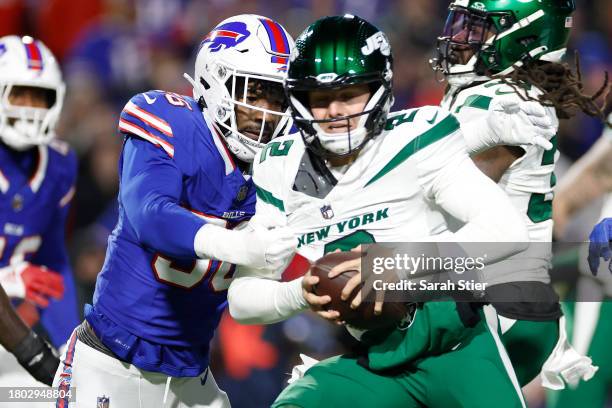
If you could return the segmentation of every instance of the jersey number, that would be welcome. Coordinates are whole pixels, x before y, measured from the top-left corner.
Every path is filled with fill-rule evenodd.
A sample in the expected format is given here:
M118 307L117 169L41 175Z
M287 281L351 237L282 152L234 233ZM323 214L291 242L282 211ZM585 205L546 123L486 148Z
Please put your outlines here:
M171 105L179 107L185 107L189 109L189 110L193 110L189 103L180 95L170 92L166 92L164 95L167 100Z
M281 143L279 142L272 142L267 144L263 149L261 154L260 163L264 161L268 156L268 152L270 157L277 156L287 156L292 145L294 140L288 140Z
M355 248L361 244L371 244L376 242L373 235L364 230L360 230L352 233L346 236L333 241L326 244L324 248L324 252L325 254L336 251L338 248L342 251L349 251L354 248Z
M201 259L195 260L189 267L182 267L178 265L172 260L161 255L157 254L153 259L152 266L154 272L158 280L170 285L186 289L190 289L197 285L202 281L207 278L212 289L216 292L220 292L228 289L236 269L235 265L208 259Z
M235 265L224 262L208 259L195 259L189 266L179 265L174 261L157 253L154 257L151 265L157 280L173 286L185 289L190 289L194 287L204 280L207 279L212 290L216 292L224 291L228 289L236 269ZM212 224L227 228L227 222L223 219L191 210L194 214Z
M553 194L532 193L528 204L527 215L533 223L539 223L551 219L552 215L552 204ZM551 150L544 152L541 164L542 166L554 164L554 158L557 148L557 140L555 135L551 140L553 147ZM556 184L556 177L553 171L550 178L550 185L552 189Z
M41 237L38 235L31 236L22 238L13 251L13 253L9 260L8 265L15 265L25 261L26 254L32 254L37 252L42 242ZM7 240L5 236L0 236L0 260L4 255L4 251L6 247Z

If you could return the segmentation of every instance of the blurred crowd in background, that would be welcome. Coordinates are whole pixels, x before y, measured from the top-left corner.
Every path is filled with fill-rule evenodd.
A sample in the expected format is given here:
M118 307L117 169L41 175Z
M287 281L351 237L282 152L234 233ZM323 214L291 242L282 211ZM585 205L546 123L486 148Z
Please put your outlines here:
M160 89L191 95L190 85L182 77L184 72L192 73L197 45L207 32L223 19L235 14L252 13L264 15L277 20L295 37L311 22L320 17L348 12L369 19L387 33L391 41L395 59L394 77L395 109L439 103L445 84L435 77L427 61L434 55L436 38L443 27L448 0L86 0L0 0L0 36L11 34L31 35L44 41L60 60L68 90L58 134L76 150L80 160L78 185L70 219L68 240L73 269L78 282L81 303L90 302L97 274L104 260L107 237L116 223L118 182L117 165L123 139L116 130L119 112L132 95L150 89ZM336 354L352 346L350 337L341 330L311 315L305 314L279 324L266 327L240 326L225 315L215 340L213 366L216 379L230 396L234 407L256 407L268 405L280 391L300 352L320 358ZM574 28L569 49L579 51L585 90L592 92L602 84L605 70L612 71L612 0L577 0ZM571 121L563 121L558 144L562 155L558 175L584 153L601 134L602 125L596 120L580 115ZM564 239L585 240L597 212L595 203L569 229ZM573 63L573 51L566 60Z

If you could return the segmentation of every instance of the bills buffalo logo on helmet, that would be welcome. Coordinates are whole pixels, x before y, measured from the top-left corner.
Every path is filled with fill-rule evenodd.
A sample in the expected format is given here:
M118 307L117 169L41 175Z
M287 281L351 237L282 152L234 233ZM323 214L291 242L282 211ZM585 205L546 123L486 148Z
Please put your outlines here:
M231 22L224 24L217 27L206 36L202 41L201 46L208 45L211 52L217 52L221 50L234 47L249 37L250 33L247 28L246 24L242 22Z

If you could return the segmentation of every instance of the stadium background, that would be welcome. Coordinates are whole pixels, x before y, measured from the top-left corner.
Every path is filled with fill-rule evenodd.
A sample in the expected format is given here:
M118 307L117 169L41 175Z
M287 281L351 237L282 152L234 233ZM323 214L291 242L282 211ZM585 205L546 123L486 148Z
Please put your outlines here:
M189 84L182 77L183 72L192 73L195 48L201 39L216 23L229 16L244 13L257 13L276 19L295 37L311 22L322 16L349 12L368 19L378 25L389 35L395 56L394 83L396 109L428 104L438 104L444 85L437 81L427 62L433 54L436 37L442 28L448 2L444 0L145 0L90 0L76 2L72 0L0 0L0 36L11 34L32 35L44 41L60 60L68 87L67 96L58 134L75 148L80 160L79 180L70 218L68 242L73 269L78 282L81 305L91 299L96 276L104 259L106 239L116 220L117 162L121 147L121 138L116 130L118 114L131 95L149 89L161 89L191 95ZM340 353L351 341L341 330L306 313L281 324L265 327L241 326L224 316L214 344L213 371L222 388L228 392L234 407L266 407L281 390L300 352L320 358ZM612 0L579 0L570 48L579 50L586 89L592 91L602 83L604 70L612 71ZM571 121L563 121L559 135L561 158L558 175L585 152L601 134L602 126L596 121L580 115ZM577 241L585 239L598 214L598 203L594 203L573 220L563 239ZM527 394L532 407L544 406L542 392L533 386Z

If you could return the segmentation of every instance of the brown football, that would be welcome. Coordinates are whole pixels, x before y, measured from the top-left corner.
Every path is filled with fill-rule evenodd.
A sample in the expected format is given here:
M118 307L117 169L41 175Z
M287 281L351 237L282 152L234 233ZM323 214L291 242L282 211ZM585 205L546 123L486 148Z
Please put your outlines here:
M374 329L390 327L400 322L408 312L407 306L403 303L391 302L384 302L381 315L374 315L374 302L362 302L357 309L351 309L349 305L358 292L356 288L346 301L341 300L341 292L348 280L358 272L354 270L350 270L331 279L327 275L333 267L343 262L359 258L361 254L357 252L336 252L328 254L316 261L311 270L311 274L320 278L314 289L315 294L322 296L327 295L331 296L331 302L326 305L326 309L339 311L340 319L350 325L359 329ZM362 284L358 288L362 288Z

